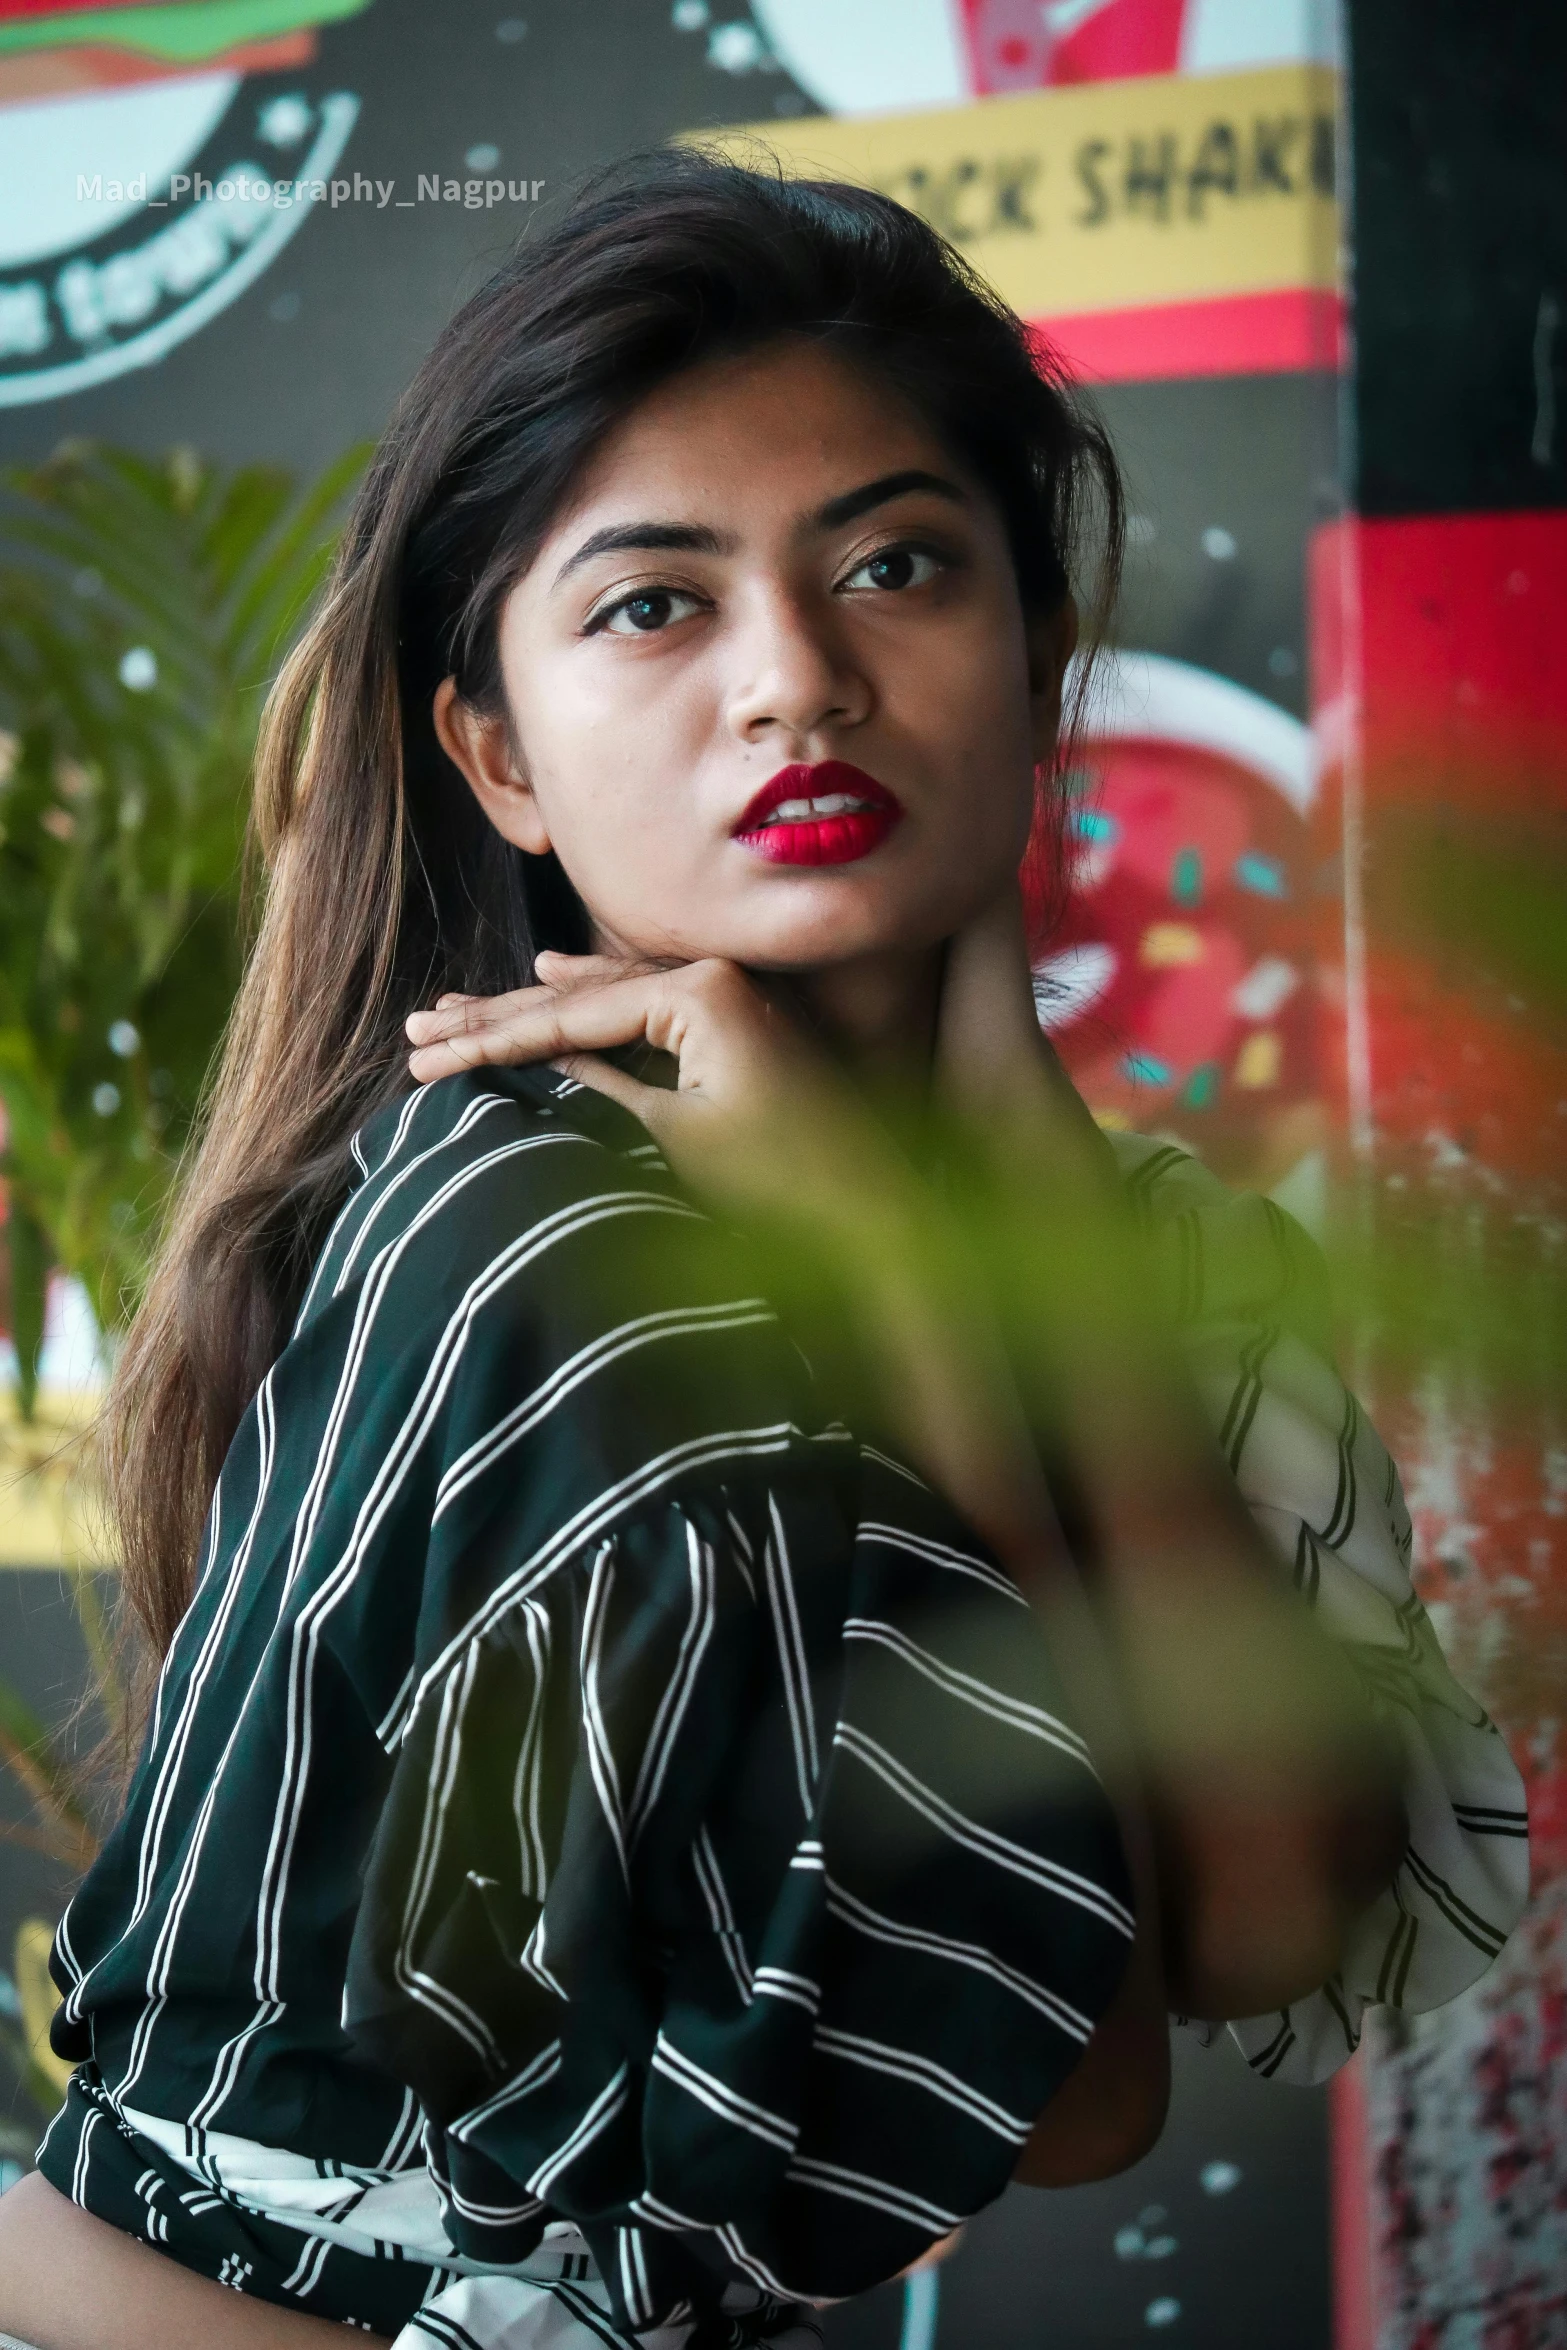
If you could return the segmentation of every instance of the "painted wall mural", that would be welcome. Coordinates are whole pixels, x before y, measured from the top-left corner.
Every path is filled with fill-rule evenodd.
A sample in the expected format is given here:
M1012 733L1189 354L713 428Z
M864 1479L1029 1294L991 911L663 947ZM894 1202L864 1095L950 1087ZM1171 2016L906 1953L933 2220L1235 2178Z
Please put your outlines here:
M317 68L317 27L359 13L370 0L208 0L182 6L75 0L51 6L8 0L0 12L0 406L52 400L155 362L232 304L276 259L316 204L325 201L359 106L352 92L328 88Z
M1335 62L1338 12L1320 0L1041 0L870 0L848 11L833 0L757 0L755 13L781 60L826 111L850 115L906 107L947 105L974 96L1153 75L1222 73L1293 62Z
M1315 759L1309 730L1296 719L1210 671L1155 655L1109 656L1078 764L1071 772L1072 895L1051 950L1035 971L1040 1016L1102 1124L1173 1134L1229 1180L1277 1192L1312 1221L1319 1210L1325 1121L1320 1099L1313 851L1308 823L1315 795Z
M316 207L351 200L339 173L362 100L321 57L320 30L364 14L371 0L4 0L0 7L0 406L49 401L155 363L230 306L271 267ZM763 69L791 75L805 103L848 117L995 95L1151 76L1198 75L1331 61L1333 13L1324 0L968 0L863 0L851 11L822 0L761 0L746 16L716 15L706 0L673 0L671 29L703 36L708 65L736 81ZM1221 147L1208 165L1220 190L1244 168ZM1276 187L1287 188L1291 171L1281 148L1275 156ZM406 209L424 196L400 192L389 199ZM1255 152L1243 172L1257 180Z

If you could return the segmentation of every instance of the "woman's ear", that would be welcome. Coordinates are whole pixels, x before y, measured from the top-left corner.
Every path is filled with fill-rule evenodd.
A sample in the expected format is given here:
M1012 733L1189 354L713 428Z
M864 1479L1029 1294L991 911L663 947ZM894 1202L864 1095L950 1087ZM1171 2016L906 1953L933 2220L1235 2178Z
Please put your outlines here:
M504 719L487 717L461 697L454 678L449 676L437 687L433 703L433 724L441 748L465 778L486 818L507 841L532 854L546 854L552 845L530 782L520 769Z
M1050 612L1032 616L1026 622L1029 686L1033 720L1034 753L1037 764L1046 764L1054 757L1060 728L1064 675L1078 641L1079 620L1076 602L1069 593Z

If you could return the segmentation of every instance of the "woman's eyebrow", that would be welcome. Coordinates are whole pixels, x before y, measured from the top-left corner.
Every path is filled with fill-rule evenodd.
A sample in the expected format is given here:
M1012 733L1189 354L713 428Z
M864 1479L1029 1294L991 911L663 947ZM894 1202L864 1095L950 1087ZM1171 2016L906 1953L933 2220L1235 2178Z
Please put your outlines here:
M968 504L967 495L956 482L923 469L911 468L885 475L842 494L826 503L813 518L813 526L820 530L833 530L855 520L880 505L913 491L923 490L960 504Z
M671 551L723 555L735 553L739 543L735 535L701 525L646 520L606 526L590 534L564 562L553 583L557 589L571 573L599 555L624 552ZM923 469L910 468L880 477L828 500L811 518L810 527L816 531L831 531L900 496L921 489L956 503L967 504L966 494L956 482Z
M651 521L638 521L607 526L589 535L563 564L554 581L556 588L575 570L600 554L642 551L680 551L723 555L734 552L738 543L732 535L699 525Z

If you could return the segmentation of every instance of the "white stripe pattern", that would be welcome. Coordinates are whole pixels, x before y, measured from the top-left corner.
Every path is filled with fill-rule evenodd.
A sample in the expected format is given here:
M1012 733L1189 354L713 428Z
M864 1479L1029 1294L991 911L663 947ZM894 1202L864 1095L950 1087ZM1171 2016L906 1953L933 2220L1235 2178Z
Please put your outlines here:
M1054 1746L1097 1777L1085 1738L1044 1708L1014 1698L937 1657L891 1624L852 1616L844 1621L844 1639L878 1644L901 1658L936 1686L1010 1727Z
M662 2030L657 2037L650 2066L723 2120L786 2151L792 2151L798 2136L799 2124L773 2112L745 2096L699 2065L667 2039Z
M924 2090L973 2119L1009 2143L1020 2145L1032 2129L1032 2121L1015 2115L933 2060L862 2035L821 2027L815 2035L815 2046L865 2069L880 2072Z
M884 2272L1000 2191L1036 2112L1079 2055L1119 1977L1134 1922L1114 1823L1084 1738L1061 1712L1041 1624L1010 1577L917 1473L821 1415L816 1377L728 1241L674 1186L634 1122L591 1090L504 1071L411 1094L374 1120L353 1157L361 1178L322 1250L291 1342L260 1386L214 1497L193 1605L158 1684L152 1739L121 1823L58 1934L62 2044L100 2059L72 2090L41 2157L57 2184L231 2285L312 2314L341 2315L354 2273L408 2277L404 2350L489 2350L502 2305L555 2350L650 2337L715 2317L724 2272L781 2301ZM1409 1518L1376 1435L1292 1322L1293 1242L1264 1214L1244 1280L1186 1199L1179 1152L1144 1159L1149 1228L1178 1194L1177 1291L1214 1421L1299 1600L1339 1633L1412 1756L1411 1842L1394 1887L1351 1937L1342 1983L1234 2032L1262 2076L1317 2078L1353 2047L1368 1996L1415 2008L1479 1973L1506 1936L1527 1861L1522 1800L1495 1731L1449 1678L1408 1580ZM262 2143L261 2118L307 2104L313 2152ZM539 2232L561 2204L602 2210L569 2254ZM723 2216L731 2176L748 2217Z
M848 1722L840 1722L834 1734L834 1745L865 1765L908 1804L955 1841L1052 1894L1104 1919L1130 1940L1135 1932L1135 1915L1125 1904L1079 1873L1036 1853L968 1818L912 1772L882 1744Z

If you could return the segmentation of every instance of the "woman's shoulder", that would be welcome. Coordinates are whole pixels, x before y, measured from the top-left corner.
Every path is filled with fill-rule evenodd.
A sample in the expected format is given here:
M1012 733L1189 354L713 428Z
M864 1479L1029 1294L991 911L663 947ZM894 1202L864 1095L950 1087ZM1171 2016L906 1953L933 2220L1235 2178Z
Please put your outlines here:
M461 1167L520 1164L523 1153L561 1143L575 1147L580 1165L582 1149L664 1174L662 1157L641 1123L608 1098L547 1067L483 1067L415 1088L371 1117L349 1142L356 1192L405 1183L418 1168L437 1169L443 1177Z
M1262 1320L1286 1323L1318 1352L1331 1355L1333 1315L1328 1270L1320 1248L1296 1218L1265 1193L1231 1187L1214 1174L1192 1151L1169 1139L1114 1131L1106 1135L1127 1197L1143 1227L1168 1307L1178 1321Z
M640 1122L602 1095L544 1069L474 1071L432 1085L381 1112L354 1140L359 1178L318 1259L288 1354L296 1386L320 1400L351 1376L368 1423L400 1426L414 1408L440 1416L444 1443L460 1450L517 1413L555 1431L579 1426L585 1457L615 1421L630 1451L692 1441L745 1405L770 1423L801 1416L803 1370L737 1241L680 1188Z
M691 1218L696 1212L680 1198L659 1152L638 1122L605 1098L547 1069L479 1069L414 1090L377 1113L351 1138L352 1186L317 1260L299 1326L304 1327L334 1299L392 1279L440 1298L536 1235L539 1255L580 1228L608 1225L638 1212Z

